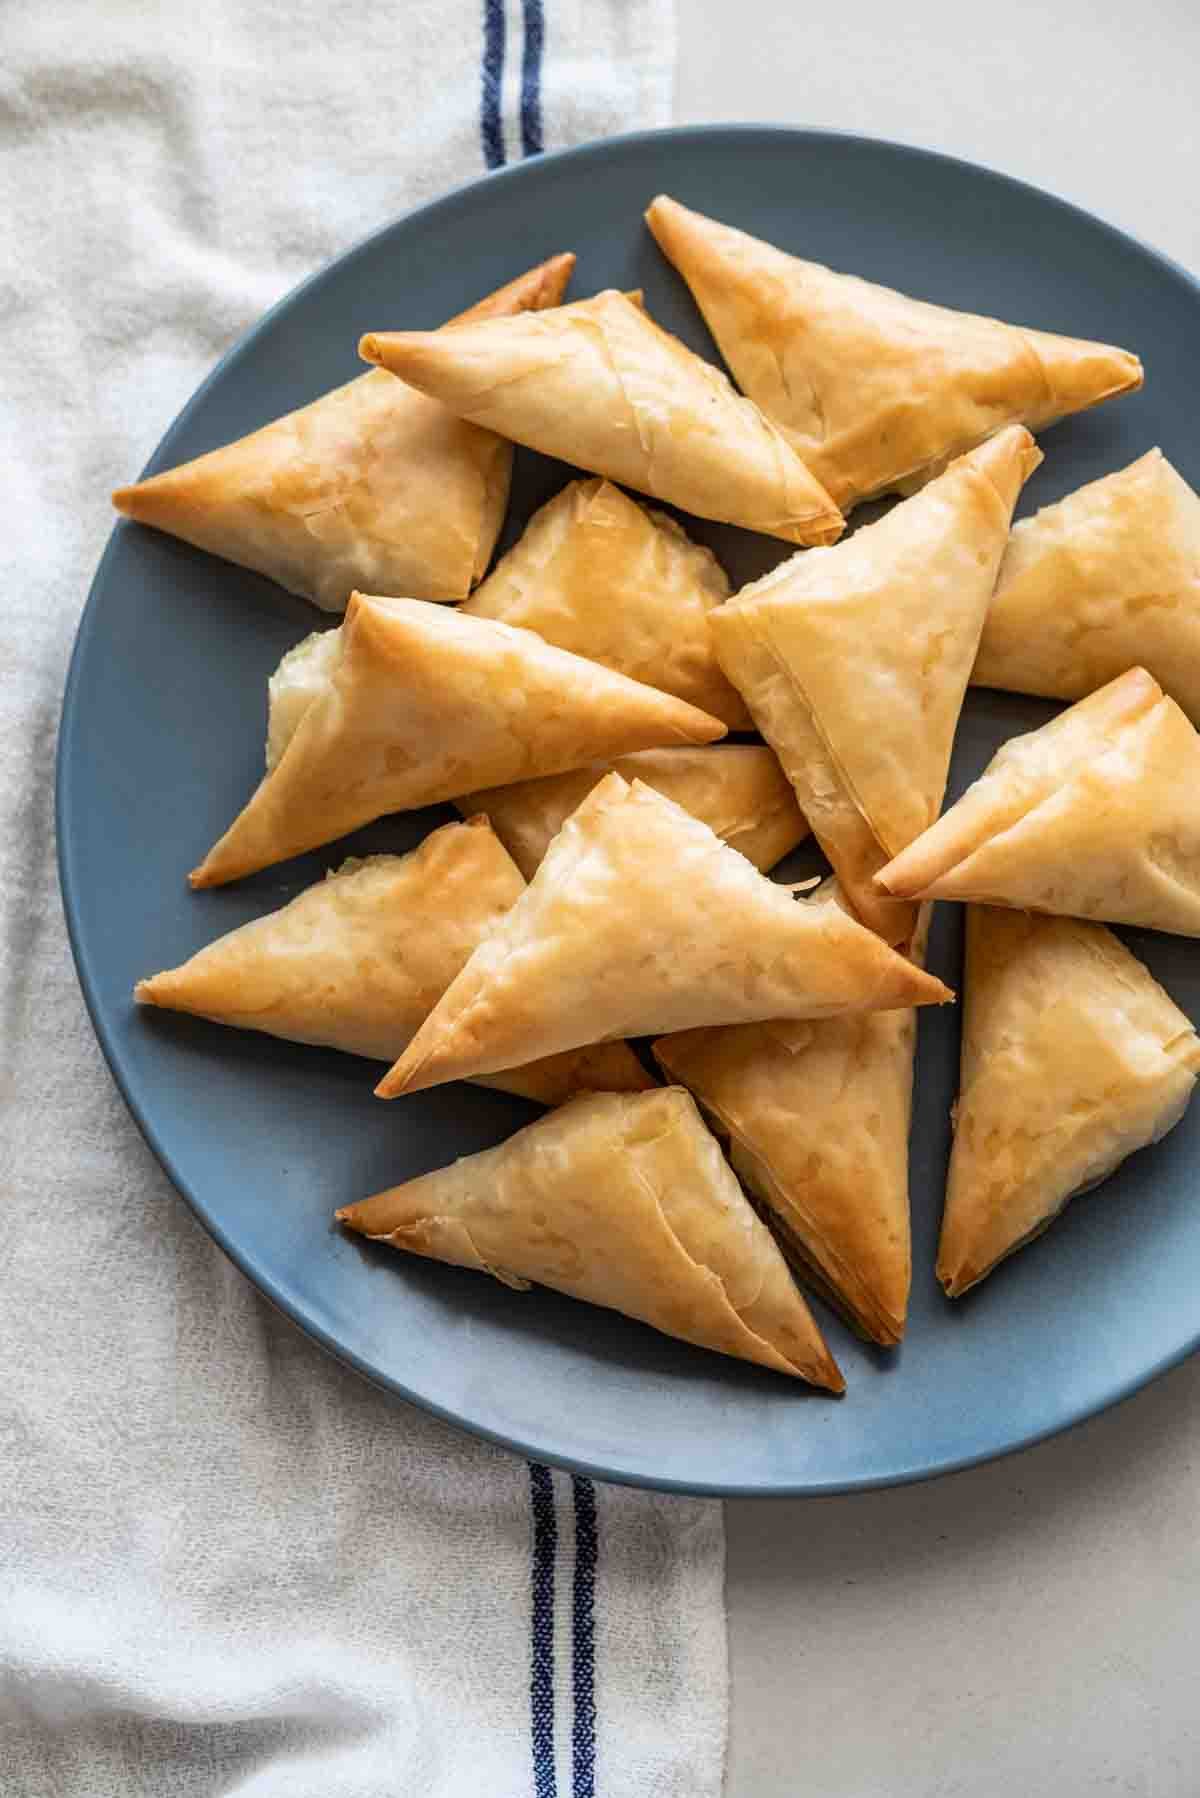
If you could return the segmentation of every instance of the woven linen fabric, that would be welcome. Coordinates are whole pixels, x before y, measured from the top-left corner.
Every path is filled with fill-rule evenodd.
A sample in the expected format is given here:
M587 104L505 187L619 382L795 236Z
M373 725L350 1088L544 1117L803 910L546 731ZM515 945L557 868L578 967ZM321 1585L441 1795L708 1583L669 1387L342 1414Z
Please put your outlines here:
M328 1359L266 1305L194 1223L127 1116L91 1035L71 963L56 889L52 765L65 668L90 577L110 528L109 489L135 475L176 410L231 341L296 281L379 223L503 161L618 130L667 122L674 66L671 0L206 1L6 1L0 64L0 313L7 331L0 408L7 495L0 647L0 1029L0 1184L9 1231L0 1273L0 1788L7 1798L384 1798L384 1794L714 1798L720 1788L727 1702L719 1506L621 1490L527 1464L386 1398Z

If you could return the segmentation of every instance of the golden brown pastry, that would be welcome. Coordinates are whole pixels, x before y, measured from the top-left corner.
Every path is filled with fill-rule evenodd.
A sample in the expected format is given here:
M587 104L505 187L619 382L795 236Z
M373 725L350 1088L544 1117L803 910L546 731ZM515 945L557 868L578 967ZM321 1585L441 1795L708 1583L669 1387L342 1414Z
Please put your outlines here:
M884 1346L894 1346L904 1334L911 1270L908 1164L916 1016L911 1009L843 1015L814 1022L764 1022L689 1031L658 1039L653 1051L668 1079L688 1088L728 1150L732 1166L769 1219L788 1257L815 1289L845 1315L860 1334ZM922 960L928 907L913 954Z
M592 479L570 483L535 514L520 538L462 609L535 631L547 641L689 701L737 730L752 728L746 708L717 665L707 627L708 613L729 596L729 581L710 550L693 542L671 516L644 508L606 480Z
M463 598L486 569L503 520L511 475L512 445L493 433L472 425L381 371L373 370L227 446L113 493L113 503L125 515L266 575L329 611L341 612L355 587L434 600ZM463 320L502 316L559 304L575 259L562 254L521 276L462 315Z
M958 718L1020 487L1041 458L1027 430L1015 425L961 458L927 487L837 547L795 556L713 613L710 621L718 656L791 781L802 809L860 917L890 942L906 941L915 926L912 908L885 900L872 880L878 869L938 817Z
M466 790L502 784L644 747L710 741L725 734L721 723L685 703L548 644L532 633L419 601L354 595L332 646L320 635L294 650L277 674L273 699L287 723L268 732L269 771L248 804L190 879L198 887L222 883L328 842L381 815L447 800Z
M773 424L735 391L725 376L661 328L628 296L612 291L522 319L490 319L442 333L374 333L362 338L360 353L476 424L697 514L804 544L834 541L843 528L840 512Z
M974 684L1070 700L1080 699L1133 666L1145 667L1196 724L1200 724L1200 499L1156 448L1126 468L1087 485L1014 527L985 625L972 680Z
M405 1251L489 1273L517 1291L537 1283L639 1319L674 1337L762 1365L841 1393L844 1380L766 1227L757 1220L687 1092L660 1088L644 1094L583 1096L520 1131L504 1143L337 1212L347 1227Z
M1049 1225L1073 1195L1101 1182L1132 1152L1162 1137L1181 1119L1200 1071L1200 1045L1190 1023L1137 958L1104 926L1072 919L1037 917L973 906L968 911L961 1080L937 1273L949 1296L958 1297Z
M1136 356L1114 347L1022 327L931 304L793 256L660 196L645 215L659 246L683 276L738 384L785 432L800 456L844 512L865 498L914 486L1004 425L1021 423L1036 431L1064 416L1141 386L1144 373Z
M511 1066L590 1042L717 1023L814 1016L940 1002L952 997L942 983L910 964L828 899L808 903L766 879L699 821L651 788L610 773L595 787L555 837L527 891L477 951L377 1090L383 1098Z
M940 819L878 874L879 885L894 896L964 900L1148 927L1189 936L1200 935L1200 740L1184 714L1145 671L1136 668L1059 715L1040 730L1013 738L998 751L984 773Z
M772 751L760 745L723 744L701 749L646 750L569 772L464 796L455 802L465 815L485 810L497 834L527 880L532 879L552 838L602 777L613 769L628 781L640 780L707 824L714 833L766 873L808 836L808 826L796 803L792 788Z
M139 982L134 992L138 1002L199 1015L217 1022L389 1062L396 1059L475 949L519 897L526 883L485 819L435 829L411 854L351 860L277 911L249 922L207 946L181 966ZM482 1082L552 1105L585 1090L641 1091L653 1085L626 1043L613 1043L584 1048L490 1077Z

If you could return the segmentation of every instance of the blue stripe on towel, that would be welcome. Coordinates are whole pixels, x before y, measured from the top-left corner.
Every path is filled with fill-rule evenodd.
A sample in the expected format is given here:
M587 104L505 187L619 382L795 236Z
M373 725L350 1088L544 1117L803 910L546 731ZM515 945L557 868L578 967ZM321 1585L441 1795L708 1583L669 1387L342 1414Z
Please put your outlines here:
M594 1603L598 1548L597 1514L594 1485L589 1478L572 1475L575 1514L576 1560L573 1599L573 1643L572 1666L574 1706L574 1725L572 1741L572 1798L594 1798L596 1746L594 1665Z
M558 1535L552 1474L541 1464L529 1463L533 1527L532 1590L532 1636L530 1685L532 1756L535 1798L556 1798L554 1735L554 1606L555 1562Z
M504 0L484 0L484 43L481 82L481 132L483 153L486 167L490 170L503 166L506 160L501 109L501 89L505 51L505 25Z
M541 76L545 29L543 0L522 0L524 36L521 87L521 134L523 154L527 157L541 153L544 148L541 91Z

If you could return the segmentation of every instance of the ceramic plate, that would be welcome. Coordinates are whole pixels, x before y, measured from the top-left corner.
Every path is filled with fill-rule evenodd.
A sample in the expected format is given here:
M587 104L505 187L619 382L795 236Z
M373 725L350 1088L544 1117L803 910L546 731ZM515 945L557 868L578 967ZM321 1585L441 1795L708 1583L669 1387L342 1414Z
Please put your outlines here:
M120 523L109 542L83 617L63 708L58 819L63 892L79 973L100 1041L132 1112L184 1198L249 1279L319 1342L389 1390L532 1456L617 1479L703 1493L818 1493L905 1481L992 1457L1061 1429L1126 1394L1192 1350L1200 1334L1200 1107L962 1302L948 1304L932 1275L957 1070L958 1020L953 1010L922 1016L913 1139L914 1280L908 1339L894 1354L863 1346L818 1305L850 1390L839 1402L542 1290L521 1295L477 1275L358 1244L330 1224L334 1207L498 1141L534 1115L531 1106L461 1084L384 1105L372 1096L374 1068L350 1058L133 1007L136 978L180 961L220 933L287 900L350 850L407 849L452 814L448 807L386 820L348 841L226 889L192 895L184 877L241 806L261 771L266 680L282 653L323 619L269 583L147 529ZM1145 359L1145 390L1045 433L1046 460L1019 503L1024 514L1160 444L1192 484L1200 484L1193 378L1200 291L1177 267L1095 219L1034 189L961 162L881 142L785 129L710 127L636 136L536 159L485 178L385 229L308 281L249 332L196 393L149 462L150 473L228 441L357 373L357 337L369 328L434 325L543 257L570 247L579 257L572 293L643 286L651 312L703 354L716 355L685 289L653 245L640 214L659 190L806 256L947 304L1131 347ZM955 796L1005 737L1043 722L1053 708L1018 696L969 695L950 781ZM1193 1019L1200 1015L1200 944L1130 932L1126 939ZM787 554L786 547L720 527L701 527L739 584ZM508 535L569 475L564 467L520 451ZM960 979L961 912L938 907L930 965L953 985ZM789 877L819 865L813 853L788 865Z

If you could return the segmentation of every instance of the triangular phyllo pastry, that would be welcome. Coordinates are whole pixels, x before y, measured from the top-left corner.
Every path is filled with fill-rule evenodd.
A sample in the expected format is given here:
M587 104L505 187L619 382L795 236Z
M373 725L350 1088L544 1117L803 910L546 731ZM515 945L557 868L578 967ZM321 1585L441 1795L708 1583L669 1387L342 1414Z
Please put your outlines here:
M729 581L709 549L693 542L671 516L644 508L606 480L572 481L534 515L520 539L465 604L463 610L535 631L548 641L690 702L736 729L751 729L746 708L717 665L708 630L708 614L729 596Z
M378 369L226 446L116 492L112 499L122 513L271 578L329 611L341 611L355 587L435 600L460 600L483 574L503 521L511 475L512 445L494 433L469 423ZM465 320L509 315L559 304L575 259L563 254L530 271L461 316Z
M725 733L722 724L684 702L545 643L531 632L417 601L353 594L342 626L297 648L276 676L275 695L291 734L268 730L272 765L248 804L191 878L194 887L220 884L333 840L377 817L454 798L462 792L556 771L638 748L712 741Z
M615 770L627 781L640 780L707 824L714 833L766 873L810 834L792 789L772 751L760 745L722 744L708 748L648 750L565 773L472 794L455 801L465 815L482 810L527 880L532 878L555 834L606 773Z
M1196 723L1200 725L1200 498L1156 448L1125 468L1087 485L1015 526L1001 568L972 678L974 684L1068 700L1080 699L1135 665L1145 667Z
M505 1142L337 1212L347 1227L401 1250L489 1273L517 1291L536 1283L643 1321L666 1334L842 1392L845 1383L770 1234L754 1214L689 1095L680 1089L661 1089L643 1094L584 1096L519 1131Z
M656 1041L653 1053L669 1079L690 1089L718 1136L727 1142L732 1165L776 1232L788 1257L816 1290L848 1318L859 1333L884 1346L896 1345L904 1334L911 1270L908 1170L916 1015L911 1009L845 1015L811 1022L766 1022L689 1031ZM924 919L915 958L924 956Z
M746 394L783 428L797 452L844 512L863 499L917 484L1008 423L1021 423L1033 430L1143 384L1138 357L1119 348L1018 326L931 304L799 258L660 196L645 215L659 245L687 282L732 373Z
M386 1097L519 1064L590 1042L717 1023L816 1016L944 1001L952 996L940 982L912 965L828 899L808 903L768 880L701 822L646 785L610 773L597 785L556 835L526 892L473 956L377 1091Z
M1103 1181L1128 1155L1165 1135L1182 1118L1200 1070L1200 1046L1191 1024L1136 957L1103 925L972 907L968 910L961 1078L937 1273L949 1296L959 1296L1048 1226L1072 1196Z
M205 947L183 965L139 982L134 993L140 1003L191 1013L217 1022L389 1062L399 1055L480 943L519 898L526 883L484 818L438 828L412 853L351 860L277 911L249 922ZM551 1105L585 1090L639 1091L652 1085L627 1044L618 1042L582 1049L499 1074L483 1082Z
M1182 711L1144 670L1135 668L1035 731L1012 739L1000 748L983 774L942 817L877 876L883 890L902 897L965 900L1146 927L1189 936L1200 936L1200 739Z
M777 428L716 369L655 323L632 298L610 289L591 298L521 318L484 320L440 333L375 333L362 338L360 352L469 421L696 514L804 544L834 541L843 528L840 513Z
M938 817L957 723L1019 489L1041 457L1028 432L1017 425L956 461L927 487L836 547L796 555L712 614L711 626L719 658L790 778L799 803L855 908L866 922L892 942L907 940L914 925L910 908L886 901L872 883L876 871Z

